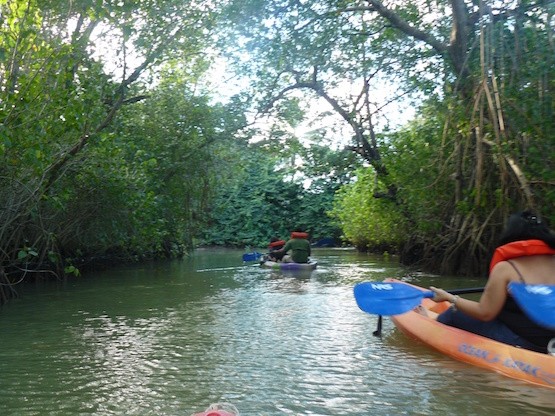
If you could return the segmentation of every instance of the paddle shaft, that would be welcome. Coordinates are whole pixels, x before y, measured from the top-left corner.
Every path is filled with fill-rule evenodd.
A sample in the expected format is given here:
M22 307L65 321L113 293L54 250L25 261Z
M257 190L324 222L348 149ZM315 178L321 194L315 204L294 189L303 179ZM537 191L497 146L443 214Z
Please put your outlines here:
M484 287L473 287L471 288L465 288L449 290L448 289L448 293L455 295L467 294L476 293L480 293L484 291Z
M447 290L447 292L453 295L469 294L474 293L480 293L484 291L484 287L473 287L471 288L463 288L459 289ZM423 297L426 298L433 298L434 296L434 292L432 291L427 291L423 293Z
M476 293L480 293L484 291L484 287L472 287L468 288L465 288L449 290L448 293L455 295L468 294ZM378 315L378 321L376 330L373 333L374 336L381 337L382 331L382 322L383 318L382 315ZM429 291L425 293L425 297L433 298L435 292Z

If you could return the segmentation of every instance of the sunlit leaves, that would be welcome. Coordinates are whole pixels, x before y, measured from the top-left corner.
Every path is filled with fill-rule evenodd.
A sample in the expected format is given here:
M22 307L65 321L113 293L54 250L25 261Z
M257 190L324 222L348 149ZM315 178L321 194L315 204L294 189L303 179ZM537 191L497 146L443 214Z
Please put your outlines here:
M398 251L402 245L409 237L406 232L406 221L397 208L391 201L383 198L375 198L374 194L378 191L374 170L367 168L357 170L357 181L350 185L344 186L336 197L332 214L340 224L345 239L362 250L379 251Z

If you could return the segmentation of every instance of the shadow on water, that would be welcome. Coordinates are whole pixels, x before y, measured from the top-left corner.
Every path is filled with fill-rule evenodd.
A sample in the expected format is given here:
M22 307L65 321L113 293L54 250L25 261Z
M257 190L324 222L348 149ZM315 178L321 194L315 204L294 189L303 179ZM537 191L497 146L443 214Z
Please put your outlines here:
M240 250L200 250L184 261L158 263L97 273L73 280L64 285L46 284L25 288L23 296L2 309L0 317L0 415L189 415L204 409L213 402L232 402L244 416L281 415L503 415L516 412L522 415L552 414L555 404L553 391L530 386L447 358L406 338L385 318L382 338L371 336L378 319L358 310L351 289L356 282L394 277L411 278L417 283L457 287L481 285L480 280L464 281L414 273L398 265L397 259L360 254L352 250L316 249L314 255L319 265L315 271L290 272L260 268L256 263L242 263Z

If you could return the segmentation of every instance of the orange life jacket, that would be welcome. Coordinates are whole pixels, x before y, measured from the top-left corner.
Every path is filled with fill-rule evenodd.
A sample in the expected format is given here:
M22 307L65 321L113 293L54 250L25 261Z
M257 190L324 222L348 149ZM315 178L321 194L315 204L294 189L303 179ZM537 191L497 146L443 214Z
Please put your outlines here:
M304 232L292 232L291 234L291 238L293 239L297 238L298 239L308 239L308 233Z
M268 247L271 248L275 247L284 246L286 243L287 242L283 240L280 240L270 243Z
M555 250L541 240L531 239L533 240L524 240L512 242L499 247L495 251L492 259L490 263L490 272L497 263L514 258L526 256L552 254L550 255L555 255Z

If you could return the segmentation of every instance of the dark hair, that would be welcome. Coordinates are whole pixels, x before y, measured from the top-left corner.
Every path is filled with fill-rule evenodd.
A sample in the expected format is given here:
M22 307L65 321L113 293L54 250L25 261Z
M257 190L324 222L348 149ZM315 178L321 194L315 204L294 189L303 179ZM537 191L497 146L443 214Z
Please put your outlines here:
M543 241L551 247L555 249L555 235L549 228L545 221L538 215L531 211L524 211L510 215L499 242L499 246L510 243L515 241L535 239Z

